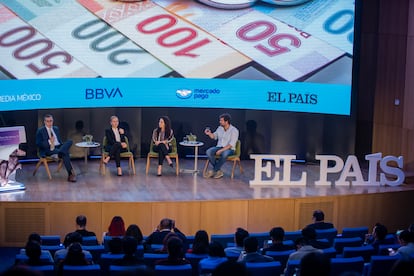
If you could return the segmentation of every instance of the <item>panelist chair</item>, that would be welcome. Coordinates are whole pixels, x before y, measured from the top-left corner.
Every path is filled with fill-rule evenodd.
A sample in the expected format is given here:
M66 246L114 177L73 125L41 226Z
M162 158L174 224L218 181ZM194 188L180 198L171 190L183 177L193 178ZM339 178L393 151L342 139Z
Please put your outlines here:
M133 153L130 151L130 147L128 138L126 137L125 136L125 141L127 145L127 151L125 152L121 152L120 155L121 159L128 159L128 163L130 171L132 169L134 176L136 173L134 159ZM106 167L103 161L109 154L109 152L105 151L105 148L107 144L107 140L106 136L104 136L102 146L102 154L100 162L100 167L99 169L102 175L106 175Z
M176 175L179 175L179 158L177 148L177 142L175 137L174 137L171 142L172 148L171 152L168 155L171 159L175 159L176 165ZM154 142L153 142L151 138L150 150L147 155L146 170L146 175L148 175L151 159L152 158L158 158L158 153L153 151Z
M233 155L228 156L226 160L229 161L233 161L233 165L231 174L231 178L234 178L234 173L236 165L238 165L240 170L240 173L243 173L243 169L241 165L240 159L241 149L241 142L239 139L236 143L235 152ZM203 175L205 176L207 173L209 163L209 159L207 159L203 170ZM218 154L217 156L216 154L216 158L219 158Z
M37 153L39 160L37 163L33 172L33 176L35 176L40 166L42 165L44 166L49 179L50 181L52 178L52 177L49 166L48 164L52 162L58 162L57 172L61 171L60 170L63 166L63 159L61 158L55 159L57 158L53 158L50 156L46 156L44 157L40 156L39 149Z

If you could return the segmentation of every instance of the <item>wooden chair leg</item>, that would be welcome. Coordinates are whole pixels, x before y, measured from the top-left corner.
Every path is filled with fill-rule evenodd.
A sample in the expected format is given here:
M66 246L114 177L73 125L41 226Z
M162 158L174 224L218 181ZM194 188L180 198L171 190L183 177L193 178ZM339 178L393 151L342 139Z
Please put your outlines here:
M148 175L150 163L150 157L151 156L147 155L146 170L146 175Z
M209 162L209 159L207 159L203 170L203 176L206 176Z
M101 173L101 174L105 176L106 174L106 167L103 161L105 157L105 156L106 155L102 154L100 162L100 166L99 169Z
M175 157L176 163L176 174L178 177L179 173L179 160L178 156Z
M129 159L130 166L132 169L134 175L136 175L135 165L134 163L134 159L132 155Z
M238 162L241 175L244 171L242 167L241 162L239 159Z
M46 172L47 172L49 180L53 179L52 178L50 170L48 164L47 160L43 160L42 163L44 164Z
M234 177L234 173L237 162L237 160L235 160L234 159L232 169L231 176L232 180Z
M37 172L38 169L42 163L42 162L40 159L37 163L33 172L33 176L35 176Z

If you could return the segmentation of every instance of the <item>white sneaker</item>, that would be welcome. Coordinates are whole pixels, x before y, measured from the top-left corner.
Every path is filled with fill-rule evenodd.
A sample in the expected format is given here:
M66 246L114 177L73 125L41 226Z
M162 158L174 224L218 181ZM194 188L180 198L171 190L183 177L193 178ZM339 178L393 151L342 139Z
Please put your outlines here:
M218 179L223 177L224 175L223 171L219 170L218 170L214 176L215 179Z

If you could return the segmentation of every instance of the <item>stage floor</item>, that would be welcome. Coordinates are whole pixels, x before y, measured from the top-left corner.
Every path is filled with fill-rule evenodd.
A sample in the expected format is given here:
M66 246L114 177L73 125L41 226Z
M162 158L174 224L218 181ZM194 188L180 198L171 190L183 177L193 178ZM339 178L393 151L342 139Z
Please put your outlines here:
M145 174L146 158L135 159L136 175L128 171L126 160L121 162L124 174L121 178L116 175L116 169L113 161L107 167L107 172L105 176L99 174L99 159L88 160L87 166L83 160L73 160L74 167L78 174L76 183L67 182L67 175L64 169L56 173L57 163L50 165L53 179L49 181L44 166L40 167L36 175L32 175L36 163L22 163L22 169L17 172L16 180L25 185L26 189L22 191L6 192L0 192L0 201L41 202L153 202L176 201L231 200L261 199L268 198L290 198L347 195L352 194L393 192L414 189L414 185L402 185L398 187L349 187L315 186L314 182L319 179L319 166L311 164L292 164L292 180L298 180L303 172L307 173L307 186L267 186L251 188L248 182L254 178L254 160L241 160L244 171L241 175L237 166L234 178L230 178L231 167L232 163L228 162L223 166L224 177L220 179L205 179L201 174L195 175L188 173L182 173L178 176L175 175L175 170L165 165L162 177L156 177L156 159L152 160L149 175ZM180 159L180 169L190 169L194 167L194 159ZM202 170L205 163L205 159L199 159L198 168ZM338 175L330 175L330 179L337 179Z

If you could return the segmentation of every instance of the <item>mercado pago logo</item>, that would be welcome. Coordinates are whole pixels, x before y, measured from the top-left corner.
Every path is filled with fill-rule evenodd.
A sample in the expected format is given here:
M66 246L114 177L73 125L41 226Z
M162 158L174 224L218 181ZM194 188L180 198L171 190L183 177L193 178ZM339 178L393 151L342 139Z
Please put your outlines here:
M365 180L362 174L361 167L356 156L352 155L348 156L345 162L339 157L334 155L316 155L315 159L319 161L320 168L319 175L319 180L315 181L315 185L332 185L331 181L328 181L328 174L339 174L339 178L334 181L335 186L349 186L352 182L352 186L385 186L383 185L396 186L400 185L404 182L405 176L403 169L403 157L388 156L382 157L382 153L375 153L364 156L368 163L368 174ZM266 186L282 185L297 186L305 186L307 182L307 176L306 172L302 172L300 180L291 181L291 171L292 161L296 159L296 155L280 155L258 154L251 154L250 158L255 160L254 173L254 179L249 181L250 187L267 185Z

